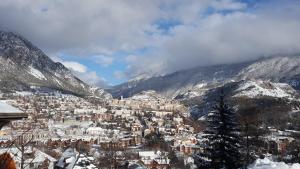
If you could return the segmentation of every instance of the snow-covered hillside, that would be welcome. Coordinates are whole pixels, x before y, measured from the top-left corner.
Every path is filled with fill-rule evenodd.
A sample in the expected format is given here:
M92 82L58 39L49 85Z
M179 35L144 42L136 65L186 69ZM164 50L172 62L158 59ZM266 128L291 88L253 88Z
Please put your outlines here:
M297 95L297 91L287 84L281 83L274 83L266 81L258 80L251 80L247 81L243 81L238 85L238 89L237 89L233 92L236 93L233 97L238 97L245 96L250 98L254 98L262 96L266 96L278 98L282 98L295 99Z
M163 100L167 99L158 94L154 91L152 90L148 90L150 91L144 91L135 95L130 98L134 100L147 101L152 101Z
M283 81L281 80L292 78L295 76L300 74L300 56L277 56L275 57L265 58L258 61L246 67L242 70L241 70L237 76L243 79L257 79L270 80L276 82Z

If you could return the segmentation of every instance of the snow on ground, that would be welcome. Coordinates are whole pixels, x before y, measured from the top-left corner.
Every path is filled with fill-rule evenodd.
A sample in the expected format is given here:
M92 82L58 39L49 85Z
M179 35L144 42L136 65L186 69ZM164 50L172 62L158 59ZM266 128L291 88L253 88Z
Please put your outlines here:
M37 78L41 80L46 80L46 78L43 74L43 73L36 69L32 67L29 67L29 73L36 77Z
M269 160L271 159L265 158L263 159L257 159L253 164L248 167L248 169L300 169L300 164L298 163L291 164L287 164L283 162L276 162Z
M28 91L16 91L16 93L15 91L16 95L21 96L29 96L33 95L33 93Z
M252 98L259 96L267 96L281 98L293 98L292 94L291 93L293 92L289 85L288 84L278 83L274 83L261 81L257 80L259 81L246 81L240 84L238 89L234 92L238 92L237 93L234 97L245 96Z

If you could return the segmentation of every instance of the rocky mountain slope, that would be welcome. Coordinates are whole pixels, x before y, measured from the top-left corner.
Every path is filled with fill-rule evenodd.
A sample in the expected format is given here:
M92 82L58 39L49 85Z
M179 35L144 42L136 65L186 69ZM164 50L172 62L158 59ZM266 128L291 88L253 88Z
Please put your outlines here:
M74 94L82 96L95 96L103 98L106 97L110 97L111 96L102 89L92 87L88 85L73 75L71 71L66 68L65 66L58 62L54 62L46 55L42 51L36 47L30 42L24 38L20 36L13 33L3 32L0 31L0 90L5 91L18 91L31 90L34 88L43 88L62 91L68 93Z

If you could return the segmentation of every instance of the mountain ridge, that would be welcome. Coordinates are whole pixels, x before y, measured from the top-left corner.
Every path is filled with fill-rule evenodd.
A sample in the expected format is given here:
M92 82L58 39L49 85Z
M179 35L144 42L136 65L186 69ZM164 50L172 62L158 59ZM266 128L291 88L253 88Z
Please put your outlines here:
M0 82L1 90L7 91L24 90L29 90L33 87L43 87L55 90L57 90L81 96L94 96L103 98L111 96L102 89L95 89L94 87L90 86L72 74L72 72L68 69L61 63L52 61L44 52L35 46L29 41L23 37L14 33L10 32L6 32L0 31Z
M171 88L178 89L184 87L188 88L193 86L202 81L208 82L217 81L222 81L227 78L232 77L235 73L246 65L247 65L253 62L246 62L242 63L228 65L217 65L201 67L197 67L176 72L162 76L157 76L145 79L138 81L132 81L115 86L110 90L109 90L114 97L119 97L122 95L125 97L129 97L144 90L154 90L160 92L169 97L173 97L176 96L172 92L169 94L167 90ZM210 74L207 77L206 74ZM226 72L223 70L227 70Z
M219 65L207 66L203 66L175 72L164 76L157 76L145 79L127 82L113 87L109 90L114 97L129 97L144 90L154 90L166 96L175 98L177 95L188 92L193 89L197 85L202 83L211 84L219 84L217 83L225 84L233 80L235 81L256 79L269 80L275 82L287 83L290 84L297 89L300 89L300 58L297 54L296 56L276 56L260 58L256 60L240 63Z

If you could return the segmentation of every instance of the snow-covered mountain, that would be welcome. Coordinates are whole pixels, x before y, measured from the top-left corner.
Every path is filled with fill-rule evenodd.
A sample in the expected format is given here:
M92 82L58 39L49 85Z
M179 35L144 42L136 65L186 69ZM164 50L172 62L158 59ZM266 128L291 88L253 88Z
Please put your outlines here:
M73 75L71 71L66 68L65 66L58 62L53 61L39 49L30 42L24 38L20 36L13 33L0 31L0 90L9 91L19 91L30 90L33 88L44 88L54 90L59 90L65 92L83 96L110 97L110 94L106 93L103 89L95 88L88 85Z
M187 92L193 88L200 83L210 83L210 84L214 83L225 82L231 79L237 75L241 70L253 62L246 62L248 63L243 63L228 65L219 65L202 67L198 67L186 70L180 71L170 74L163 76L157 76L149 78L145 78L138 80L130 81L126 83L116 86L109 90L112 95L116 97L120 97L121 96L125 97L129 97L133 95L142 91L150 90L154 90L159 93L167 97L175 97L181 93Z
M117 97L121 96L128 97L145 90L154 90L163 95L170 97L184 96L188 98L195 97L210 88L222 85L234 81L248 80L255 79L260 79L264 81L279 82L289 84L295 88L300 90L300 56L275 56L273 57L263 58L258 60L235 64L219 65L202 67L198 67L173 73L163 76L158 76L150 78L146 78L132 81L113 87L110 91L112 95Z

